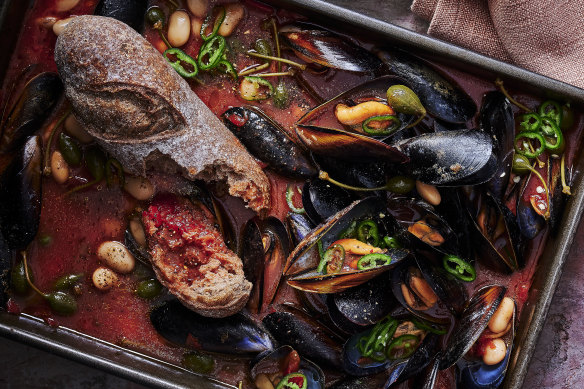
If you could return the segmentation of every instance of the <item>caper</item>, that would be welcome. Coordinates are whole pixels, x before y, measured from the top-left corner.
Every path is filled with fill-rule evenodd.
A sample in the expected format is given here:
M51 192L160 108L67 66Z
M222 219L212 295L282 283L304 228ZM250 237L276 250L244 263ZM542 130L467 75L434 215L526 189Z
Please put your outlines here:
M77 166L81 163L82 157L82 153L80 148L78 144L69 136L62 132L59 137L59 149L65 160L69 165L73 166Z
M516 153L513 155L512 172L518 175L523 175L527 174L532 170L531 165L529 160L526 156Z
M270 43L265 39L259 38L261 39L256 40L254 47L255 49L259 54L271 56L273 55L272 49Z
M139 282L135 291L138 296L145 299L150 299L155 297L160 294L162 290L162 286L158 280L154 279L147 279Z
M156 6L152 6L154 7L149 8L146 14L146 19L151 26L156 29L161 30L165 25L165 15L161 8Z
M19 261L12 267L10 277L12 290L13 290L15 294L24 295L28 293L30 289L29 285L26 279L25 266L23 261ZM32 279L32 273L29 267L28 272Z
M56 280L54 287L55 290L65 290L69 289L73 287L82 279L83 275L84 274L69 274L61 277Z
M74 314L77 310L77 303L74 297L70 294L62 291L46 294L44 296L47 300L52 310L56 313L63 316L68 316Z
M85 163L89 171L92 176L96 181L100 181L104 177L105 171L106 157L104 153L97 147L92 147L86 150L85 157Z
M213 358L209 355L198 352L191 352L184 355L183 358L182 365L187 369L197 373L204 374L208 374L212 372L214 368L215 362Z
M280 81L274 90L274 93L272 97L273 102L276 107L280 109L284 109L288 107L289 103L289 95L286 87L284 82Z
M393 85L387 89L387 99L388 103L395 111L410 115L425 116L426 111L417 95L409 88L403 85Z
M410 192L414 189L415 185L415 181L411 178L403 176L394 176L388 180L386 186L389 191L400 194L406 194Z

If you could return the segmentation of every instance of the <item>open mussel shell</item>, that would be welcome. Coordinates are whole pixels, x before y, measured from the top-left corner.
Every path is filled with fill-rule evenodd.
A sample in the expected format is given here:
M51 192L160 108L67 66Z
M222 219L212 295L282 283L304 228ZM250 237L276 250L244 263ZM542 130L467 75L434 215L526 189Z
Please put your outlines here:
M227 127L244 145L249 152L279 174L289 177L302 178L308 178L316 176L318 172L306 154L287 134L284 129L257 107L249 106L231 107L222 114L223 121Z
M387 287L387 281L386 276L380 275L356 287L348 289L342 292L329 295L326 302L329 316L333 323L342 330L348 333L353 333L361 331L367 326L373 325L381 320L391 312L396 307L398 303L392 293Z
M499 285L494 285L485 287L476 292L468 302L463 313L450 334L448 342L440 363L440 370L445 369L455 364L472 347L488 324L491 317L498 307L506 292L506 288Z
M493 145L491 137L483 131L475 130L461 130L459 131L452 131L424 134L399 142L394 146L409 158L408 168L411 174L421 181L428 184L449 186L476 185L486 182L492 178L498 167L497 157L493 154Z
M23 145L27 137L32 135L40 128L44 121L48 118L59 99L63 91L63 85L61 80L57 73L51 72L44 72L34 77L25 85L24 89L10 112L0 131L2 136L0 148L0 152L5 152L14 150Z
M514 342L516 318L517 307L515 307L511 320L511 326L508 332L502 338L507 346L507 350L503 360L497 364L493 365L488 365L479 359L472 359L465 357L459 360L457 364L460 371L458 379L458 385L465 388L472 389L498 388L503 382L509 364Z
M398 50L382 51L378 50L377 54L386 66L389 72L404 79L408 85L418 96L429 114L446 122L459 123L467 122L475 115L477 108L473 100L457 85L445 77L432 67L420 59Z
M492 269L501 272L512 272L517 270L523 263L521 244L522 242L521 235L514 216L507 207L487 192L488 193L476 193L474 204L468 208L470 213L470 207L478 209L471 217L473 222L472 236L476 246L476 251L478 256L483 264Z
M238 313L232 316L224 318L212 318L201 316L185 307L177 300L171 300L156 308L150 313L150 320L157 332L168 341L183 346L215 353L246 355L253 355L275 348L272 338L262 325L258 324L242 313Z
M458 280L448 277L442 269L433 266L423 259L418 262L422 264L421 268L414 259L407 259L392 270L390 275L391 289L397 301L413 315L425 321L436 324L440 327L449 325L451 321L451 314L444 307L448 307L453 314L463 310L459 307L465 303L466 292ZM431 289L435 296L426 297L433 294L424 291L426 285ZM427 284L420 287L421 282L415 282L416 278L420 278ZM409 294L408 298L403 294L406 287ZM416 286L423 289L417 291ZM432 301L438 298L439 301Z
M251 370L251 376L254 382L258 374L266 374L268 375L278 373L282 374L281 370L285 360L294 350L291 346L284 345L266 355L256 363L254 365ZM322 371L318 366L309 360L301 358L297 372L303 374L306 378L307 382L306 389L324 389L325 379L324 373Z
M302 203L307 216L313 224L318 225L351 204L354 199L352 194L346 190L330 183L326 180L314 179L306 182L303 187L302 192Z
M307 23L297 22L280 28L279 34L283 42L293 50L298 57L309 62L313 62L327 67L355 72L366 73L370 73L378 71L382 65L381 61L371 53L363 48L354 43L347 37L341 36L317 26Z
M291 244L287 229L279 219L271 216L264 219L254 218L247 222L243 231L242 251L240 255L242 259L246 276L254 285L254 290L250 302L254 301L254 306L262 311L272 302L279 288L285 262L290 252Z
M318 363L337 369L342 369L342 351L341 347L335 338L329 334L326 328L321 325L309 316L298 310L293 313L289 312L274 312L268 315L263 319L263 323L273 337L277 340L280 345L289 345L299 352L300 355Z
M375 220L380 230L378 235L383 236L393 233L398 227L394 220L387 215L386 207L381 199L374 197L370 197L352 204L331 217L327 222L314 229L294 250L288 258L284 273L289 276L293 274L287 281L290 286L307 292L326 293L333 293L357 286L390 269L397 263L407 256L408 251L400 249L389 249L387 254L394 258L390 264L365 270L353 270L330 274L323 274L315 270L320 260L317 244L320 241L325 249L338 239L342 232L348 229L352 223L362 220L370 219Z
M109 17L111 17L129 25L131 27L139 32L142 32L144 25L144 20L148 2L141 0L101 0L97 5L94 11L94 15Z
M515 126L514 116L512 106L510 102L504 94L499 91L491 91L484 95L479 115L479 128L484 131L492 137L493 141L494 150L500 161L508 152L513 150L513 146Z
M390 375L386 383L386 387L403 382L421 372L426 368L433 359L436 354L438 341L439 338L436 334L428 333L416 350L406 361L395 363L390 367Z
M38 135L29 138L18 155L0 177L0 211L1 231L10 249L23 250L35 237L39 226L41 210L42 168L42 158L41 139Z
M304 214L289 212L286 217L288 229L289 229L294 245L296 245L306 237L310 231L314 228L315 224Z

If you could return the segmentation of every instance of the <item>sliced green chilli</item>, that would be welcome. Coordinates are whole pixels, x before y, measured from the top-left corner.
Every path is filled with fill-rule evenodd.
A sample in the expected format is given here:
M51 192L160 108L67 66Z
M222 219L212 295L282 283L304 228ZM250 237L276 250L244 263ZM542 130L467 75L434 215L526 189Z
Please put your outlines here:
M459 279L466 282L470 282L476 280L476 270L472 264L456 256L452 255L445 255L443 258L443 266L445 270Z
M164 57L170 64L182 77L187 78L193 78L198 74L198 70L197 61L178 48L171 48L166 50L163 54ZM189 70L185 69L185 64L190 66L193 69ZM172 60L168 55L174 55L176 58L176 60Z
M383 136L391 134L400 128L401 122L397 116L391 115L381 115L377 116L374 116L367 119L362 123L362 128L365 133L370 135L374 135ZM378 123L379 127L372 127L369 125L374 123Z
M545 149L545 140L542 135L536 132L521 132L515 137L514 146L517 153L525 156L528 158L534 158L542 154ZM539 144L537 148L533 147L532 140L536 140Z
M357 264L358 270L365 270L387 265L391 263L392 259L391 256L385 254L379 253L375 253L371 254L368 254L360 258Z

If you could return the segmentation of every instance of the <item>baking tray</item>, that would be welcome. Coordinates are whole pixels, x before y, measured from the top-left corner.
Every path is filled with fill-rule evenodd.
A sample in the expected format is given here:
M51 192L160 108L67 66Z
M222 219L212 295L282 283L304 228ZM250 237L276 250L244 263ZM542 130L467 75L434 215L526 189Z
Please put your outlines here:
M445 65L488 79L502 78L506 83L514 87L521 85L522 90L543 97L553 97L571 101L575 109L584 104L584 90L538 74L486 57L465 49L320 0L265 0L265 2L297 12L326 27L338 30L338 26L343 26L343 32L367 37L369 41L396 46ZM13 315L0 310L0 335L16 340L106 371L142 384L160 388L236 388L221 382L191 373L182 368L143 354L64 328L52 328L39 319L28 315ZM576 179L572 186L574 195L568 200L557 234L550 236L539 263L528 298L520 318L521 325L517 333L509 369L503 387L517 389L521 388L530 361L571 246L584 206L584 177L580 173L584 168L584 154L577 156L575 163ZM33 1L8 0L0 3L0 52L11 53L27 10ZM0 57L0 80L3 78L10 56Z

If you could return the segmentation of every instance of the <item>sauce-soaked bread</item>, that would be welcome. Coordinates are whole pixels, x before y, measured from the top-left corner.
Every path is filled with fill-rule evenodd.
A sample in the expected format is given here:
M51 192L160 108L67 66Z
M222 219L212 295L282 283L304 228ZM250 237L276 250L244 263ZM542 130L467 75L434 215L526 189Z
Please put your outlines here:
M241 260L233 252L227 248L219 232L213 224L213 216L204 206L192 203L188 200L171 195L162 195L155 198L147 210L143 212L143 220L153 267L159 280L186 306L204 316L223 317L234 314L244 307L249 297L252 284L245 279Z
M65 85L66 95L72 106L75 116L109 153L115 156L130 173L145 175L150 168L172 174L179 173L190 179L227 182L230 195L242 197L254 211L270 209L269 181L259 166L235 137L195 94L186 82L151 44L129 26L114 19L96 16L80 16L72 19L58 39L55 48L55 62Z

